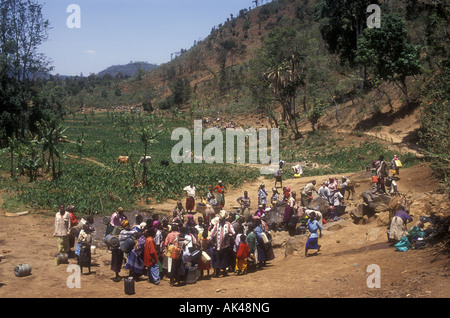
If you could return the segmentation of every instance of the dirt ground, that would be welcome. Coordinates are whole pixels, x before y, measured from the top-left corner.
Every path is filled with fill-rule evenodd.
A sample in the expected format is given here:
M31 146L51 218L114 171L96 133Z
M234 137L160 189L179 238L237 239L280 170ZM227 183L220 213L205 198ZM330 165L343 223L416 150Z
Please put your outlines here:
M319 242L323 247L318 254L303 258L303 251L286 256L284 247L275 249L276 258L262 270L242 276L233 276L205 279L189 285L171 287L166 279L158 287L143 280L136 283L136 292L133 296L124 294L124 282L112 282L113 273L110 269L111 253L99 244L93 257L93 273L81 275L80 288L69 288L67 282L72 282L67 264L55 265L53 257L56 251L56 240L53 236L53 218L39 212L33 212L26 215L14 217L6 216L6 211L0 211L0 251L3 258L0 263L0 298L198 298L248 299L261 298L450 298L449 255L443 255L435 248L398 252L386 241L386 228L378 226L376 221L358 226L348 219L327 223ZM400 191L414 191L427 192L434 189L435 183L431 176L431 170L426 163L400 172L403 178L398 182ZM262 180L271 189L273 180L263 179L243 185L240 189L229 189L226 193L226 209L236 206L235 199L245 190L249 190L252 201L256 203L256 188ZM372 272L367 267L374 264L379 266L381 275L380 288L369 288L367 282ZM14 267L19 264L31 264L32 274L25 277L15 277ZM285 185L289 185L299 194L301 187L314 178L300 178L285 181ZM176 202L166 202L158 206L152 206L155 212L163 214L172 210ZM348 206L363 200L357 195L370 187L369 183L361 182L354 199L347 201ZM97 218L95 224L96 228L101 229L101 219ZM361 172L347 175L355 180ZM123 269L120 274L124 277L129 273ZM76 264L76 259L70 259L69 264ZM326 177L317 177L320 182ZM417 212L413 220L418 219Z

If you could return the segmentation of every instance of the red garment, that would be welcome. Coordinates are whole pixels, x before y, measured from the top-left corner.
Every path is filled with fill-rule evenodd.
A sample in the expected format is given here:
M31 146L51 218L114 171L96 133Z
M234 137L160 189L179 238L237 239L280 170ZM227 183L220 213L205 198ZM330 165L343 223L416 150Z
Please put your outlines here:
M77 225L78 225L77 219L76 218L73 213L69 212L70 222L70 226L73 227Z
M249 255L249 247L248 243L241 242L239 245L238 252L237 250L236 257L238 259L246 259Z
M145 242L144 249L144 265L148 267L150 267L154 265L154 264L158 262L158 256L154 239L151 236L147 237L147 238Z
M224 187L219 185L218 185L214 188L216 189L218 193L222 194L224 191Z

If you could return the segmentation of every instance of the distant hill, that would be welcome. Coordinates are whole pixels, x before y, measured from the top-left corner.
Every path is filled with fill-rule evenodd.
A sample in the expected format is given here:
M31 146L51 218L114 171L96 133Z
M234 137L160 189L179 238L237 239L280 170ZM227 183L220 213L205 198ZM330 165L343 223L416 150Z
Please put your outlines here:
M129 77L133 77L137 73L139 69L144 70L142 71L147 72L157 68L158 66L159 65L149 63L147 62L131 62L125 65L113 65L98 73L97 76L102 76L106 74L108 74L114 77L118 74L120 74L120 73L124 76Z

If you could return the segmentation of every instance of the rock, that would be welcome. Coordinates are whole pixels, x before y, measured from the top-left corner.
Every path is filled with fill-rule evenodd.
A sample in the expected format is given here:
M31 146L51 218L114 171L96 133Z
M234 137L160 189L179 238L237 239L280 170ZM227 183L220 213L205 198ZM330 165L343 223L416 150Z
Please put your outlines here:
M278 205L275 206L266 214L265 219L266 222L269 226L274 225L279 225L283 220L284 216L285 208L287 204L283 202Z
M367 240L372 242L377 240L380 234L380 229L378 228L370 228L366 233L366 238Z
M377 218L377 222L378 226L388 226L390 222L390 215L389 211L385 211L376 214Z
M314 198L310 203L307 208L308 209L319 211L324 215L328 212L329 206L329 205L328 201L323 198L319 196L319 197Z
M359 204L349 213L352 218L353 218L355 222L357 222L361 221L364 217L366 215L372 215L373 213L373 211L368 205L364 204Z
M11 213L7 212L6 211L5 216L10 217L16 217L26 215L30 213L30 211L25 211L21 212Z
M286 244L285 251L285 256L291 255L295 253L300 251L303 252L305 247L306 242L308 238L308 234L305 234L301 235L296 235L289 238Z
M375 194L370 190L368 190L361 193L362 199L363 197L364 202L373 212L372 214L389 210L389 203L391 199L391 197L387 195L383 194Z
M280 248L285 246L290 237L289 233L286 231L280 231L273 233L271 231L272 236L272 240L271 243L273 248Z

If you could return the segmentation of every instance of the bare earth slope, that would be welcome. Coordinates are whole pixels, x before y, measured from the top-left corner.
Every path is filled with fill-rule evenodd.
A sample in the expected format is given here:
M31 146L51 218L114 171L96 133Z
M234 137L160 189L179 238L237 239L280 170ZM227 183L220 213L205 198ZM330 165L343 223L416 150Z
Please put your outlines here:
M129 296L124 294L123 282L117 284L111 280L113 274L110 268L111 254L105 249L98 249L93 256L93 274L81 276L81 288L68 288L67 281L72 272L67 272L68 264L56 266L53 258L56 248L56 240L52 237L53 219L37 212L17 217L7 217L4 211L0 211L0 251L3 258L0 264L0 298L86 298L110 298L125 297L142 298L227 298L231 299L276 298L407 298L446 298L450 296L449 279L449 257L432 248L397 253L386 241L386 229L373 222L363 225L357 225L348 220L326 223L320 243L322 248L319 254L304 258L302 250L286 256L284 248L276 248L276 258L264 270L242 276L233 276L207 279L182 287L171 287L165 279L158 287L143 281L136 282L136 294ZM433 189L435 185L428 165L424 164L403 171L399 186L400 190L427 193ZM370 273L366 269L373 264L379 265L381 272L381 288L368 288L367 283ZM235 205L235 198L246 189L255 189L259 180L242 188L229 190L226 195L228 208ZM32 265L32 275L25 277L15 277L14 266L23 263ZM313 178L301 178L285 182L299 193L300 187ZM175 202L168 202L153 208L160 213L171 210ZM357 194L351 203L362 202L358 194L369 187L362 183L357 189ZM416 207L415 222L422 210L422 205ZM76 259L70 259L69 264L76 264ZM128 271L122 270L121 275L126 276ZM251 196L255 197L255 191L250 191Z

